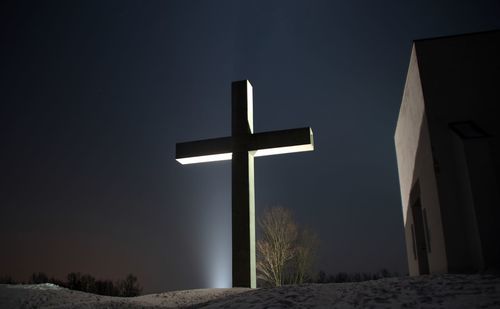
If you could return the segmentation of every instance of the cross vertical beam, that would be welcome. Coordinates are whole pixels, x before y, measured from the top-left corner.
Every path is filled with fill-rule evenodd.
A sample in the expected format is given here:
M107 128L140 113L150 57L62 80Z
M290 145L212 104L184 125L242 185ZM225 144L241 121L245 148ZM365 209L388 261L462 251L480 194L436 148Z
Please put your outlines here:
M256 287L255 246L255 211L254 188L254 151L248 151L248 143L253 132L253 110L252 85L246 80L232 83L232 128L233 144L232 167L232 275L233 287Z
M257 157L314 150L313 133L311 127L257 133L253 133L253 91L249 80L232 82L232 136L180 143L176 143L176 160L182 164L188 164L228 160L232 160L232 273L233 287L245 287L256 288L255 222L254 175L254 157Z

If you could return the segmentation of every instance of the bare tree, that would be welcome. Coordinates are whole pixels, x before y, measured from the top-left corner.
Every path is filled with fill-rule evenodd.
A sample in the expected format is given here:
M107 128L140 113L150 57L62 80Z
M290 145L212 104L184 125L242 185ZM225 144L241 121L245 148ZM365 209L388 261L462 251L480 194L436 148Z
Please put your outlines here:
M265 284L272 286L280 286L284 284L300 284L312 279L310 275L317 247L319 242L315 233L309 229L301 229L294 220L291 211L282 207L274 207L266 210L258 222L261 232L261 238L257 242L257 276L259 280Z
M290 260L294 258L296 249L294 245L297 239L298 229L289 210L281 207L275 207L267 210L259 222L263 238L257 241L257 266L258 278L274 286L281 286L285 280L285 266Z
M294 256L290 263L289 278L289 282L293 284L303 284L306 280L311 279L309 274L311 273L316 250L319 242L317 236L312 230L308 229L304 229L299 232L295 245Z

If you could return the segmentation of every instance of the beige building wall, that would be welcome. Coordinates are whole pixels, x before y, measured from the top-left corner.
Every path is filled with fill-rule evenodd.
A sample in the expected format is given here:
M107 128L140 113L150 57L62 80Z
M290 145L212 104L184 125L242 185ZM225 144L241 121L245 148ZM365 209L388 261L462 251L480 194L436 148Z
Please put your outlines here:
M414 165L412 162L415 162L420 134L420 129L424 115L424 105L422 89L416 56L415 46L413 46L410 61L403 97L397 124L395 136L396 151L401 193L403 212L403 217L406 224L407 217L408 201L412 184Z
M411 207L419 197L423 212L425 212L424 233L425 249L427 257L428 269L431 273L442 273L447 271L446 255L442 230L440 209L434 167L431 143L425 112L425 105L415 46L413 46L410 63L395 135L395 139L404 221L407 255L410 275L416 275L420 273L418 261L418 244L416 240L416 229ZM418 186L418 197L412 199L410 194Z
M401 193L409 271L411 276L426 273L494 271L500 271L500 160L500 115L497 110L500 102L500 30L482 33L415 41L412 50L405 88L395 134L395 141Z

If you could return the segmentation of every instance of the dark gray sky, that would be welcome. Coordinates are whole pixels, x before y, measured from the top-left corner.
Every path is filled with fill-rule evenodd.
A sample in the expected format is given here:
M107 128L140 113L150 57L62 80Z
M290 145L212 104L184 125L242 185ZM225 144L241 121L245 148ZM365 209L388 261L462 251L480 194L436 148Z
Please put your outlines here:
M500 1L441 1L33 1L1 1L0 10L0 273L26 279L31 272L40 271L62 278L70 271L88 272L99 278L119 278L130 272L137 274L146 292L230 285L231 261L230 192L230 162L182 166L174 160L175 142L230 135L230 85L233 80L250 79L254 87L254 125L256 132L307 126L314 128L316 148L315 152L256 158L256 212L277 204L293 209L298 221L316 231L321 240L316 268L330 272L376 271L383 267L406 274L401 205L393 139L413 39L489 30L500 28Z

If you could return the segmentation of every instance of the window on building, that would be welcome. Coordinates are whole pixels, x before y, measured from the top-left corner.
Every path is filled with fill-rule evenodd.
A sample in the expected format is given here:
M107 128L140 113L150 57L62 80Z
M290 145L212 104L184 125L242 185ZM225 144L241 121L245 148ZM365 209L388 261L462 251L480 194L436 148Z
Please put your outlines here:
M414 226L415 225L411 224L411 230L412 240L413 256L415 261L417 259L416 244L416 240L415 235Z
M458 135L463 139L467 139L480 138L488 137L488 134L474 122L472 121L460 121L462 122L457 122L449 123L449 127Z
M427 245L427 249L430 254L431 252L431 245L430 230L428 225L427 214L426 208L423 208L422 210L423 214L423 218L424 224L425 234Z

